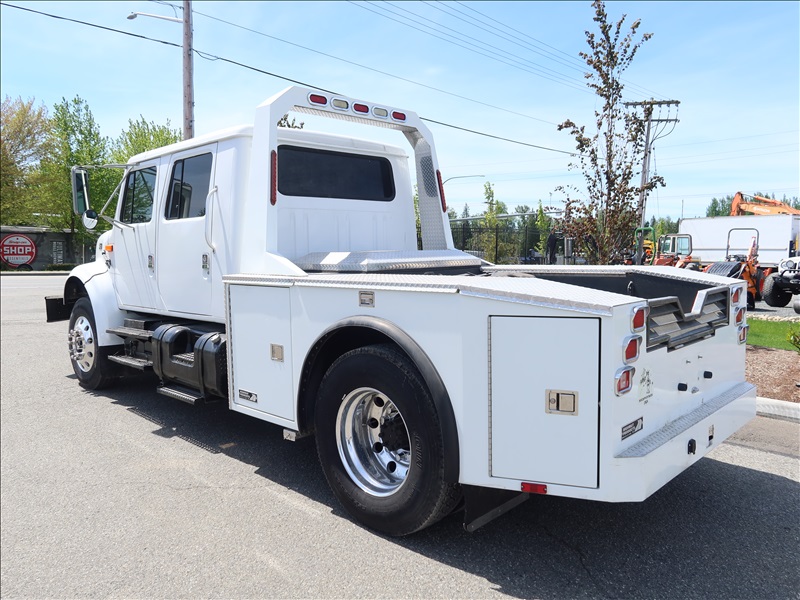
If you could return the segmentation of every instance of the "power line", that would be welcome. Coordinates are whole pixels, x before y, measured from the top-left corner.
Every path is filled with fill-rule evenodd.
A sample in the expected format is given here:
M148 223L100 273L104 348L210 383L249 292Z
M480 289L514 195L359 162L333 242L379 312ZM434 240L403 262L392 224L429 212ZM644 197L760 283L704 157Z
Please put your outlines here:
M43 12L2 2L1 5L52 18L87 26L144 40L179 48L182 46L174 43L124 31L79 20ZM337 93L331 90L274 73L236 61L195 49L194 52L204 59L224 62L305 87L313 88L332 94ZM422 121L426 121L450 128L494 139L525 146L564 154L575 155L575 153L546 147L485 133L430 119L420 117Z

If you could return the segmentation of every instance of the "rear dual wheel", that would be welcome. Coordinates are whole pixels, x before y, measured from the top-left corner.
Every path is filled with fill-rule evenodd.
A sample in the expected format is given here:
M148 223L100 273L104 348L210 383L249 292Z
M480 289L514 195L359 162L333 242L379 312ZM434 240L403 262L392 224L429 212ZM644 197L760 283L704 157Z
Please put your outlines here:
M435 404L421 376L411 361L393 345L372 345L352 350L336 360L325 375L320 388L315 415L317 448L323 471L334 494L349 514L368 527L393 536L407 535L434 523L452 511L460 499L460 486L444 481L444 447Z

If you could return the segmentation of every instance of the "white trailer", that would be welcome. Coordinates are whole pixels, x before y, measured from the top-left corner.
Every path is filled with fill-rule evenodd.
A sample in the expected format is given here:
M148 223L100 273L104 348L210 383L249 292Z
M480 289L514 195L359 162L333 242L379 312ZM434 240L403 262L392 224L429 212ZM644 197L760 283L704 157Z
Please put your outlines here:
M777 267L782 260L800 253L800 215L748 215L681 219L679 226L679 233L692 235L692 260L704 266L710 264L727 260L729 255L747 256L753 238L758 237L758 261L761 266L767 268Z
M755 388L744 380L746 325L743 281L666 267L493 267L453 248L433 136L414 112L306 89L290 88L257 107L254 125L189 140L131 158L126 166L111 230L100 237L96 262L74 269L61 297L47 299L48 320L69 319L69 351L76 377L85 388L99 389L135 372L152 369L161 381L159 393L194 404L222 398L232 410L281 426L287 440L314 433L323 471L336 497L355 520L392 536L412 533L463 507L465 524L470 531L535 493L613 502L643 501L749 421L755 415ZM411 171L404 149L372 141L275 127L282 115L296 110L399 131L410 145L418 193L421 240L418 248ZM86 170L74 169L76 205L86 200ZM89 223L98 215L88 210L83 217Z

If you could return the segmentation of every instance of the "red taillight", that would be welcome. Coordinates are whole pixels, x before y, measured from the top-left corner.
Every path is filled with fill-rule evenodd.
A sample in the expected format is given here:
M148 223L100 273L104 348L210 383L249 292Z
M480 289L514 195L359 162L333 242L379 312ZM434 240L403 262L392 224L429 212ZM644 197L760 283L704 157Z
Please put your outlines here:
M270 204L274 206L277 201L277 153L274 149L271 153L270 176Z
M443 183L441 174L439 170L436 171L441 203L442 209L446 214L447 209L445 197L444 192Z
M354 103L353 106L353 110L356 112L360 113L365 114L369 113L369 108L367 105L360 103Z
M309 102L313 104L325 106L328 102L326 97L318 94L310 94L308 98Z
M633 367L623 367L616 372L615 379L615 391L616 395L621 395L630 391L632 387L635 370Z
M643 330L646 326L647 316L649 312L649 307L645 306L641 306L634 309L632 314L631 321L631 329L633 333L638 332Z
M749 324L739 328L738 333L738 344L742 344L746 343L749 328Z
M625 364L628 364L638 359L639 355L641 340L642 340L641 336L633 336L626 341L624 346L623 359Z
M404 122L406 120L406 116L404 113L397 111L393 111L391 114L393 120Z
M743 324L746 311L745 307L737 307L735 311L735 323L737 326Z
M523 482L521 485L521 491L524 492L538 494L547 494L547 484L540 484Z
M731 295L731 303L734 304L738 304L741 298L742 291L742 287L737 287L732 290Z

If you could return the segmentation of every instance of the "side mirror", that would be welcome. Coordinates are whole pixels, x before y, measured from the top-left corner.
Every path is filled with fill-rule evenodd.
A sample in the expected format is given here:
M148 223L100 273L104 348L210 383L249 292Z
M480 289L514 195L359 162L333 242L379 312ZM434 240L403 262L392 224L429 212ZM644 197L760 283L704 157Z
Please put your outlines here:
M82 216L82 222L84 226L87 230L93 230L96 226L98 222L98 217L97 213L93 210L89 209L84 212Z
M81 216L90 209L89 186L88 170L75 166L73 166L71 170L73 205L73 210L76 215Z

